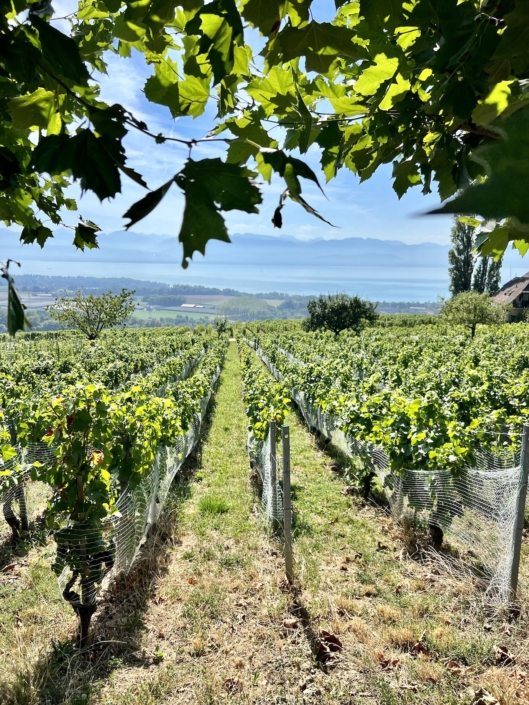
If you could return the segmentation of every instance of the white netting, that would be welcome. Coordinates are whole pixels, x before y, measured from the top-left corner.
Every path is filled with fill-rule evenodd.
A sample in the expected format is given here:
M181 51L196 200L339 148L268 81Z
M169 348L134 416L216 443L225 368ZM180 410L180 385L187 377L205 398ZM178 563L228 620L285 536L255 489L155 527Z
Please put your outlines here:
M249 432L247 447L252 466L258 471L262 484L262 490L261 499L263 512L268 520L277 524L283 524L283 494L281 485L279 481L280 473L280 460L273 448L270 430L265 440L256 440Z
M395 518L399 520L407 518L424 525L436 526L451 538L463 559L470 562L488 578L487 597L494 602L507 602L511 594L511 573L514 557L514 542L517 502L521 486L521 450L499 449L497 453L478 451L474 465L465 468L456 476L449 470L401 470L398 474L391 471L388 456L381 447L344 435L339 418L325 413L315 406L298 390L290 390L291 396L298 406L308 426L318 431L336 447L350 457L360 460L366 470L377 477ZM283 376L260 349L252 345L275 378L282 381Z

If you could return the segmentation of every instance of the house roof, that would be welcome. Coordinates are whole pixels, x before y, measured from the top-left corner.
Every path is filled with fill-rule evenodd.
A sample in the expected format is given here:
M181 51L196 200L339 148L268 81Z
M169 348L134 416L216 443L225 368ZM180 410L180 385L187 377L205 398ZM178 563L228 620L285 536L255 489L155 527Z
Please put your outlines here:
M513 303L515 299L527 289L529 289L529 272L520 277L515 277L504 285L493 299L496 303L505 304L509 304Z

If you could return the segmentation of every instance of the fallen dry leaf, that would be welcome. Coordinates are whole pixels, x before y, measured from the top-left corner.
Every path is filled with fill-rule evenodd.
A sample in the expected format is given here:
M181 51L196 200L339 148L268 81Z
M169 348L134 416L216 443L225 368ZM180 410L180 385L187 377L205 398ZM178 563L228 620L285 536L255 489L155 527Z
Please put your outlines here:
M225 690L232 694L240 692L242 690L242 686L240 682L232 678L228 678L224 683Z
M459 663L453 660L447 659L444 662L445 668L451 673L455 675L459 674L465 669Z
M509 677L514 679L520 684L524 684L526 680L527 675L525 672L517 671L515 670L509 674Z
M379 663L381 667L385 670L390 670L396 667L399 663L399 658L387 658L383 653L377 653L376 656Z
M472 698L471 705L499 705L499 701L485 689L481 687L481 689L473 692Z
M12 563L12 564L7 565L3 568L0 571L2 573L6 573L15 569L17 565L16 563Z
M299 623L298 619L292 618L288 618L283 621L283 626L287 629L294 629L298 627Z
M496 661L497 665L508 666L514 666L516 662L515 657L511 654L506 646L495 646L494 649Z
M321 630L317 642L317 647L318 657L323 660L329 659L333 653L336 653L342 651L343 647L341 640L335 635L325 630Z

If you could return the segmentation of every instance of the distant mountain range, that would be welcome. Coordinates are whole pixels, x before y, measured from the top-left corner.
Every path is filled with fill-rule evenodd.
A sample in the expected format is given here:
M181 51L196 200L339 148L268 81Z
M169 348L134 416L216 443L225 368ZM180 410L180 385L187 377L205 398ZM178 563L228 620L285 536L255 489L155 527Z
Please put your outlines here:
M289 236L274 237L245 233L232 235L232 245L213 240L207 246L207 262L213 264L274 264L304 266L329 266L334 264L371 267L435 267L446 268L449 247L433 243L407 244L400 241L357 238L303 241ZM48 241L43 249L36 245L21 245L18 234L0 228L0 261L6 258L60 262L170 263L180 263L182 252L176 236L150 235L122 231L99 235L99 249L80 252L72 246L73 232L64 229L56 231L54 238ZM523 268L524 262L516 252L510 250L506 253L505 264ZM195 254L195 258L200 261L201 255Z

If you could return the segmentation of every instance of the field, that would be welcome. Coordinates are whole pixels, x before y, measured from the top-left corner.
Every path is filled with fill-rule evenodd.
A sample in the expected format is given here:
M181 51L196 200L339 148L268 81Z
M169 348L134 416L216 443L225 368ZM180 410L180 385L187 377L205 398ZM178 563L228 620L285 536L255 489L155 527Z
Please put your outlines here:
M358 336L302 333L295 325L277 322L233 327L236 340L178 329L108 332L94 345L69 332L0 346L3 419L4 493L21 481L14 457L41 458L26 483L30 527L14 542L5 523L0 532L0 703L8 705L141 705L188 703L325 704L521 705L529 700L527 613L528 543L524 534L517 608L490 599L490 574L479 570L470 547L458 544L448 524L440 547L434 548L426 526L396 519L388 510L387 493L361 453L354 457L336 441L352 438L385 454L390 472L399 477L416 470L429 477L442 470L457 483L487 450L491 457L519 453L521 425L528 414L529 359L525 352L526 327L521 325L480 332L473 343L459 329L371 329ZM269 436L271 419L291 427L294 583L285 581L282 531L273 528L261 509L261 487L246 441L263 444ZM86 605L98 605L82 650L75 645L79 619L61 593L77 570L77 581L70 586ZM300 412L309 408L332 429L309 430ZM43 437L52 451L45 459ZM151 510L159 518L151 528Z
M199 318L215 319L215 315L203 309L201 309L194 311L189 311L180 308L170 309L163 309L149 308L149 310L144 310L144 309L135 311L133 315L134 318L143 319L162 318L173 319L178 316L188 318L192 320Z

